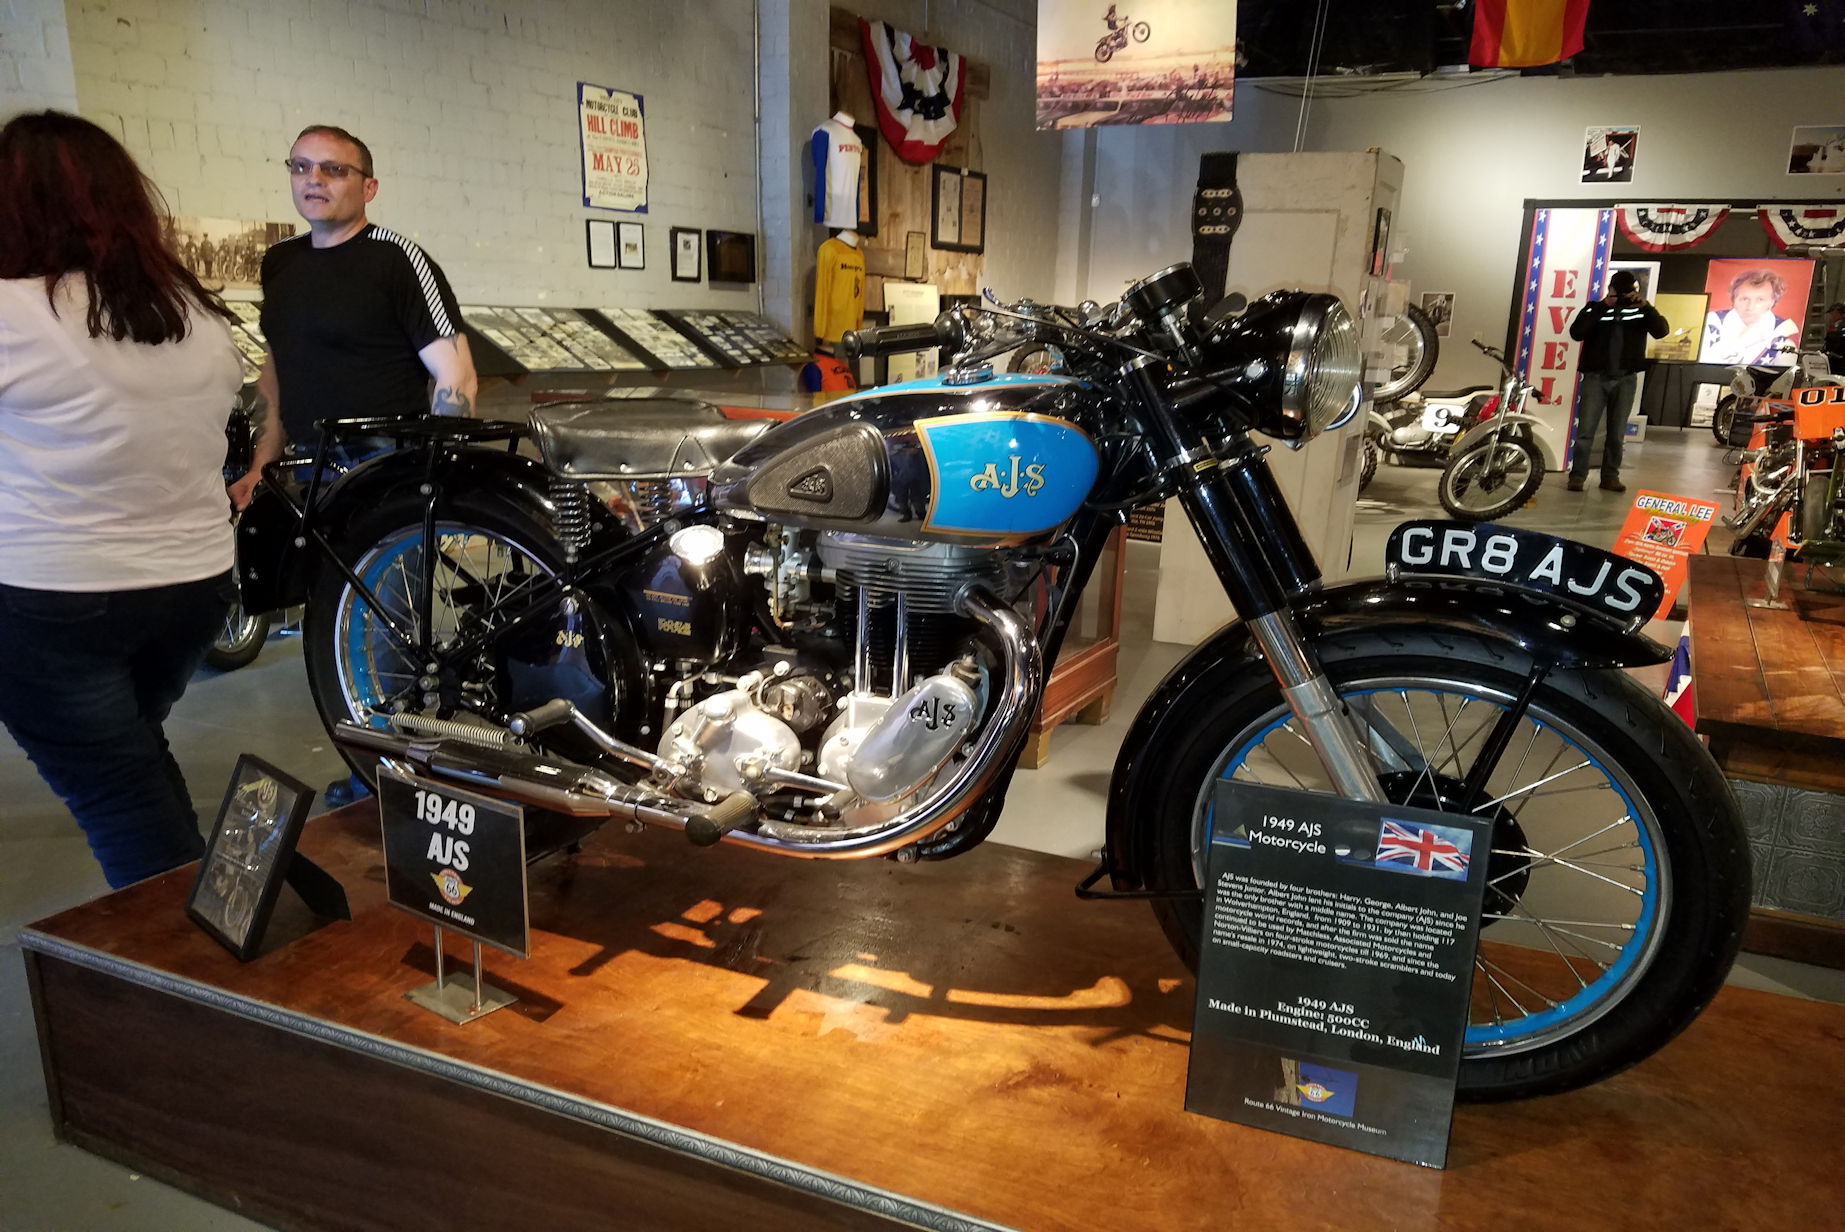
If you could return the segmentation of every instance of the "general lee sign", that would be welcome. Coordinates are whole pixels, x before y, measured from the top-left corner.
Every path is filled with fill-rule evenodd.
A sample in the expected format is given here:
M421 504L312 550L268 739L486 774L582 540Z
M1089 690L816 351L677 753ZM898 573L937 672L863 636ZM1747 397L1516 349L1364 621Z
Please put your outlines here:
M584 207L645 213L647 209L648 172L644 132L644 112L642 96L579 81L578 88Z

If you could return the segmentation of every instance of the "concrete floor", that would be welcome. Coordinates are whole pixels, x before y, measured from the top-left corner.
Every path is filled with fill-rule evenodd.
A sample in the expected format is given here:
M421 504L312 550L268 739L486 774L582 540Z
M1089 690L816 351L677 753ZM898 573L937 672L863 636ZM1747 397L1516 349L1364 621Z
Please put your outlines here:
M106 888L74 824L14 745L0 734L0 800L6 801L0 832L0 1232L228 1232L260 1226L52 1139L17 940L18 926L103 893ZM1065 727L1054 734L1052 761L1042 770L1020 772L993 841L1085 858L1101 846L1105 792L1117 748L1141 701L1184 653L1184 648L1150 641L1158 549L1130 544L1119 684L1109 722L1097 727ZM255 664L238 672L197 678L167 727L202 812L212 813L239 753L256 753L311 785L322 785L345 770L318 723L306 691L298 641L276 636ZM1694 496L1725 490L1730 473L1706 432L1665 430L1630 450L1628 485ZM1361 502L1353 556L1356 573L1379 572L1387 532L1406 517L1443 517L1435 496L1436 471L1384 467ZM1509 521L1602 545L1611 544L1631 498L1595 490L1568 494L1559 475L1551 475L1533 503ZM1845 1001L1845 974L1745 955L1731 981L1790 995ZM1677 627L1662 624L1653 631L1665 641L1677 637ZM1711 550L1724 550L1719 530Z

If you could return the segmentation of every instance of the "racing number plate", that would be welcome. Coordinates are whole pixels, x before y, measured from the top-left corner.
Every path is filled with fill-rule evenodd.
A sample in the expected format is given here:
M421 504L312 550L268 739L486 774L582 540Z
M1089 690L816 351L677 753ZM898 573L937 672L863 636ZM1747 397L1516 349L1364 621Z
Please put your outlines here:
M1653 570L1630 559L1576 541L1496 524L1432 520L1403 523L1393 531L1386 548L1386 565L1405 574L1459 576L1487 580L1549 595L1625 620L1643 619L1658 610L1664 593L1663 581Z

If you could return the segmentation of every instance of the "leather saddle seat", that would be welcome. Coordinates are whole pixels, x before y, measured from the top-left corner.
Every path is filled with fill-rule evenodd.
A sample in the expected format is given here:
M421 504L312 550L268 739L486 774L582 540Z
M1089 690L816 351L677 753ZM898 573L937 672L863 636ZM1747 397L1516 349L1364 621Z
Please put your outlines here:
M1444 400L1467 398L1480 393L1490 393L1496 390L1496 386L1481 384L1451 390L1435 391L1424 389L1417 391L1425 401Z
M705 476L772 425L766 420L730 420L714 405L686 399L615 399L589 403L568 403L537 409L530 414L535 440L547 469L566 478L581 480L625 480Z

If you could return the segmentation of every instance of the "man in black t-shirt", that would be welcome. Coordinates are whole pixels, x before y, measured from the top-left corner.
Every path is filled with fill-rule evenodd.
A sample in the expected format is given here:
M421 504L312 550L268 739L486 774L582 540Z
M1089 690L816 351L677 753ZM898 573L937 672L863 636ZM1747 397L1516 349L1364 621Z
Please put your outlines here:
M269 348L257 386L264 402L255 418L256 446L252 469L231 488L236 506L246 505L264 464L280 458L287 443L309 448L319 441L315 422L325 418L363 416L471 415L478 384L454 294L439 266L405 236L369 223L364 210L379 189L370 152L363 142L341 128L315 125L299 134L287 161L295 205L309 231L271 247L262 260L262 326Z

